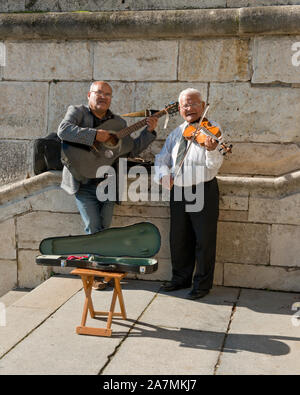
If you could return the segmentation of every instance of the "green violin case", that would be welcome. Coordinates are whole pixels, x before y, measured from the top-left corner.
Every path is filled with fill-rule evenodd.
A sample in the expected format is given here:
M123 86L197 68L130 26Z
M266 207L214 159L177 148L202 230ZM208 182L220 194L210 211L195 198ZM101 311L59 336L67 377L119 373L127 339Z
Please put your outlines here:
M157 260L152 257L159 252L161 244L161 238L160 233L157 227L151 223L147 222L136 223L136 224L123 227L117 227L109 228L91 235L86 235L55 237L45 238L40 244L39 249L42 255L36 256L36 261L37 265L50 266L73 267L119 272L125 272L149 274L157 270L158 265Z

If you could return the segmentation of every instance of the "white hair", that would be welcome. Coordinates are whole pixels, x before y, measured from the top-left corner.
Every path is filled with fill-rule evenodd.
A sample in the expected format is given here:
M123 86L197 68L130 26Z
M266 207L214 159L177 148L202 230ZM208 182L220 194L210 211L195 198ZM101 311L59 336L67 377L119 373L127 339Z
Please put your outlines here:
M198 95L200 100L202 101L202 97L200 91L196 89L192 88L188 88L184 90L179 94L178 100L179 104L182 97L187 95L190 94L194 94Z

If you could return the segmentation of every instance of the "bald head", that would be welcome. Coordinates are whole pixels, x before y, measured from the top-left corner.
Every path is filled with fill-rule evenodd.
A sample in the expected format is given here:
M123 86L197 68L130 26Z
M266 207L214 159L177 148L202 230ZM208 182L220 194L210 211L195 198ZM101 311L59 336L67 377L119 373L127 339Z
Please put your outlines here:
M91 85L89 90L90 92L93 91L97 91L99 90L99 86L103 87L104 86L112 92L112 89L108 82L102 81L94 81Z

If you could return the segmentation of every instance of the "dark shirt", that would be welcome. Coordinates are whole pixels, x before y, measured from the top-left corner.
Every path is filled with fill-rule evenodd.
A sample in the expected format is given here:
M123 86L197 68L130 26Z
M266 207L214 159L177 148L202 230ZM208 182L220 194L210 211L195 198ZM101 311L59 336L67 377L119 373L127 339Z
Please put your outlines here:
M103 124L106 121L113 118L114 117L113 113L109 110L107 110L105 117L101 118L101 119L95 116L91 110L92 109L89 109L93 117L93 128L96 129L100 127L102 123Z

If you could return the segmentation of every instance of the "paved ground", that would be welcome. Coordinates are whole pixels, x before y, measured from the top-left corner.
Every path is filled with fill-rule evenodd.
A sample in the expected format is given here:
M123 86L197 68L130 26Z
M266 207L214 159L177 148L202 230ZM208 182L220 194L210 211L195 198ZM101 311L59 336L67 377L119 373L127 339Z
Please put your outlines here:
M21 374L37 374L140 375L185 375L296 374L300 374L300 319L300 294L219 287L215 287L205 298L195 301L184 299L188 289L169 293L160 292L161 282L130 280L123 281L122 286L128 319L124 320L117 318L113 320L113 333L111 338L77 335L74 328L80 324L84 298L80 280L69 276L53 277L31 292L18 299L12 297L6 308L6 326L0 326L0 375ZM112 293L111 289L92 292L96 310L108 310ZM105 326L105 320L100 318L87 321L90 326L100 327Z

